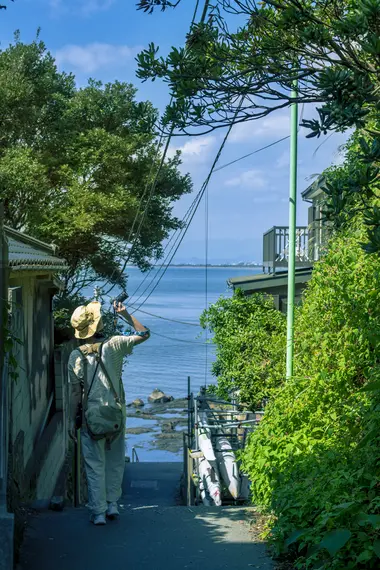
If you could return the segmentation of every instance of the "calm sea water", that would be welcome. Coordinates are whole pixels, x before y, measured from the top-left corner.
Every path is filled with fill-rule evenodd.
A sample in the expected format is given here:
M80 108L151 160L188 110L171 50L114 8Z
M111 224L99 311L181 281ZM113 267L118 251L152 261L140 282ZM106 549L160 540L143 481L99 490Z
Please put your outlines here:
M214 358L214 349L212 345L205 344L206 338L205 332L199 327L199 318L206 305L205 290L205 268L185 268L175 267L169 269L151 296L140 309L162 317L186 323L182 324L161 319L136 311L135 316L153 332L149 341L135 348L134 352L128 359L123 378L128 402L138 397L145 400L156 387L174 397L184 397L187 393L187 376L191 377L192 391L197 392L202 384L214 382L211 372L211 365ZM261 272L259 268L208 268L208 303L212 304L222 295L231 296L232 292L227 285L228 278ZM135 296L132 295L144 277L138 269L129 268L128 291L131 296L128 303L137 306L145 299L147 292L137 303L137 298L152 278L152 274Z
M187 377L191 377L191 389L196 394L202 385L216 382L211 373L212 363L215 359L214 346L206 343L206 335L199 325L199 318L206 306L205 281L205 268L173 267L168 270L150 297L145 300L151 288L139 299L138 298L156 274L152 273L135 295L134 293L145 277L137 268L129 268L127 307L132 311L144 301L141 309L156 316L136 311L135 316L145 325L151 329L151 338L145 343L136 347L132 355L127 359L123 374L127 403L141 397L146 404L149 395L156 387L175 398L184 398L187 394ZM150 433L128 434L126 440L126 454L130 456L133 446L137 449L140 461L181 461L181 452L158 449L154 442L155 438L161 433L161 427L156 420L149 420L136 417L127 417L127 428L150 428ZM228 297L233 294L227 285L227 280L232 277L260 273L260 268L208 268L208 305L212 304L222 295ZM171 410L172 413L159 414L167 419L177 415L182 410ZM88 291L91 298L92 292Z

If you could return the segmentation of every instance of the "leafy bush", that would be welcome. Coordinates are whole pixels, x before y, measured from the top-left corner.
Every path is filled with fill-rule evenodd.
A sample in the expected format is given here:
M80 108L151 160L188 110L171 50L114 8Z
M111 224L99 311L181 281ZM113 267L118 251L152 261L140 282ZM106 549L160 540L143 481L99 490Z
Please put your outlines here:
M232 298L222 298L202 314L201 323L204 328L208 327L214 334L213 341L216 345L217 360L213 365L213 373L218 379L217 393L225 398L232 389L239 389L241 400L248 403L253 407L259 406L264 398L270 397L273 389L279 386L283 380L285 368L285 331L286 323L284 315L275 309L272 300L260 295L245 297L241 291L237 291Z
M365 234L361 223L357 222L333 241L324 260L316 265L301 308L297 311L295 329L295 377L281 386L267 408L265 416L256 432L252 435L244 455L244 463L253 483L253 500L273 514L271 536L278 553L290 552L296 557L296 568L355 569L380 567L380 498L379 494L380 450L379 412L380 408L380 377L379 358L380 336L380 257L364 253L360 245Z

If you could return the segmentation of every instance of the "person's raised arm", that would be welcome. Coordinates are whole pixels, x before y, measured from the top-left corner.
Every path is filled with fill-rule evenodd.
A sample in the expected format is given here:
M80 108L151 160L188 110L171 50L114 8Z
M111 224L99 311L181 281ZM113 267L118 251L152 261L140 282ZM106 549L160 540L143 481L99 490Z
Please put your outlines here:
M121 303L117 304L115 301L114 306L116 313L126 320L129 325L135 330L138 335L132 335L138 338L134 338L134 344L139 344L146 341L150 336L150 332L148 328L143 325L132 315L130 315L125 306Z

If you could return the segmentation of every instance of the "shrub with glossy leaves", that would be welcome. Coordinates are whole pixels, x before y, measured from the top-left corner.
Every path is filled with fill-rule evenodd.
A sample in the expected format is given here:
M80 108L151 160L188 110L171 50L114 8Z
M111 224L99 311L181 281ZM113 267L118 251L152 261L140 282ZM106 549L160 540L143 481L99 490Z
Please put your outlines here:
M217 392L223 397L227 397L229 392L233 389L240 390L240 399L253 407L260 406L263 399L270 397L273 390L281 384L284 378L285 368L285 335L286 321L284 315L275 309L272 299L257 294L247 298L241 291L237 291L232 298L221 298L202 315L201 324L214 333L213 341L216 345L216 360L213 366L213 373L218 379Z
M325 259L316 265L302 307L298 310L295 329L295 378L281 386L266 410L265 416L246 449L244 462L253 482L253 500L272 514L271 536L279 553L290 551L296 557L296 568L355 569L378 568L380 564L380 497L379 493L380 449L379 413L380 409L380 256L367 255L360 246L364 233L361 223L357 222L351 229L334 240Z

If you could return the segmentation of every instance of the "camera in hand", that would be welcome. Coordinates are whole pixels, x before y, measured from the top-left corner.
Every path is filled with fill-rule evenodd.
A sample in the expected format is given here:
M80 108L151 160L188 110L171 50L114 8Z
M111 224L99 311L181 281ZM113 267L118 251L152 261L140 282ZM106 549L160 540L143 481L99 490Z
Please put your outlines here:
M120 302L121 304L130 296L124 291L118 295L113 301L113 303L115 303L118 305Z

